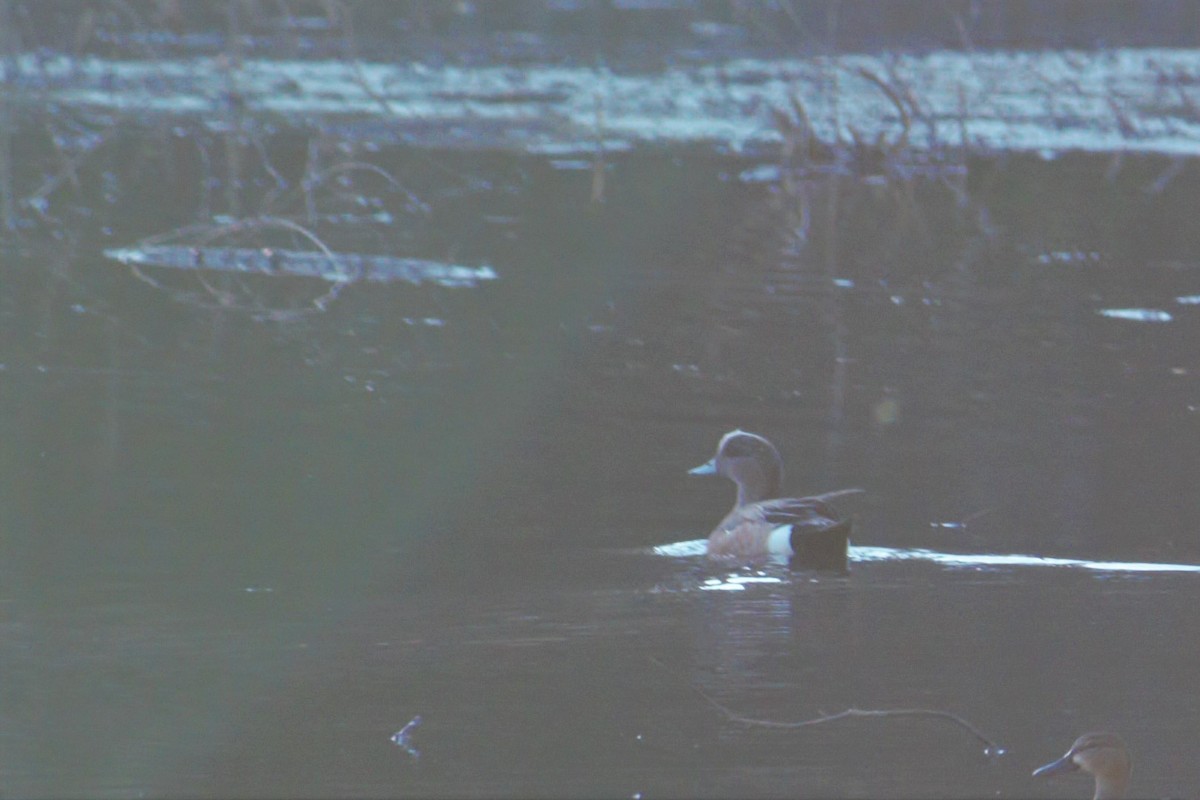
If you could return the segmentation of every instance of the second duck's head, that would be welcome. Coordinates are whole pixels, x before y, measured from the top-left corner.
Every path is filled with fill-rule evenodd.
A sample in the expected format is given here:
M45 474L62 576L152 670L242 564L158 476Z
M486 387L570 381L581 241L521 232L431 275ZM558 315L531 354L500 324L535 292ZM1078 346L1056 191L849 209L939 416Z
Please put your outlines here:
M1083 771L1095 777L1095 798L1099 800L1124 797L1131 773L1131 760L1124 742L1114 733L1090 733L1079 737L1063 757L1034 771L1034 777L1044 777L1066 772Z
M715 456L704 464L689 471L691 475L722 475L735 482L738 487L737 506L779 496L783 473L782 460L776 449L765 437L739 430L733 430L723 436L720 441Z

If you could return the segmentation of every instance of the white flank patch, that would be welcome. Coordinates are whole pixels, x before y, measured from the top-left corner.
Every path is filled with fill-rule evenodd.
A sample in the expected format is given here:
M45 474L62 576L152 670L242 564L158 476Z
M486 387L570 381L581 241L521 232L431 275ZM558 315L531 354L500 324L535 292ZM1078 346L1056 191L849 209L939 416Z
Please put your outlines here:
M794 554L790 542L790 538L792 531L792 525L788 524L779 526L772 531L768 538L767 545L768 552L773 556L789 557Z

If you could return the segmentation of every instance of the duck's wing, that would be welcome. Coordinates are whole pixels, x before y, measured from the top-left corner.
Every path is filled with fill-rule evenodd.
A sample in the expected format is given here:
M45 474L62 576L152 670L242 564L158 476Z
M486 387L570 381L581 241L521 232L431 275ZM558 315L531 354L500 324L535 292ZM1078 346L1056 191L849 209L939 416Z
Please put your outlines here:
M763 501L742 506L729 514L721 528L731 530L746 524L775 526L785 525L827 527L838 524L842 519L841 515L824 500L822 496L799 498L781 498Z
M804 498L801 500L808 500L825 501L844 496L859 494L865 494L866 490L859 488L847 488L845 489L835 490Z

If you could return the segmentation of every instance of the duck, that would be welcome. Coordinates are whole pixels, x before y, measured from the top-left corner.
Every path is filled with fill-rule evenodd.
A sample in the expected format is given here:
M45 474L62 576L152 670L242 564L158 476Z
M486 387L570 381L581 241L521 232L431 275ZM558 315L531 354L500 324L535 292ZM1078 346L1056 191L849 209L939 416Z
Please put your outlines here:
M833 497L862 492L858 489L847 489L809 497L780 497L784 463L776 447L763 436L736 429L722 435L713 459L688 471L693 476L721 475L734 482L737 487L736 503L707 538L707 556L712 559L730 561L786 560L791 566L808 569L845 571L851 524L827 503Z
M1065 755L1055 761L1038 768L1031 774L1035 777L1044 777L1066 772L1083 771L1093 775L1095 782L1094 800L1116 800L1125 797L1132 769L1131 760L1127 749L1121 738L1114 733L1096 732L1083 735L1077 738Z

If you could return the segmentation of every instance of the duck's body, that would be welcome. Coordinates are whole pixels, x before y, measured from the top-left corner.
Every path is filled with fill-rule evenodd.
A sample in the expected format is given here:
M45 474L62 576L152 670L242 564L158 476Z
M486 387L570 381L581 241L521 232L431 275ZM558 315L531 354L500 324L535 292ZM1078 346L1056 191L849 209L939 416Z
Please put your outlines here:
M847 490L809 497L778 498L782 481L782 460L774 446L763 437L735 429L721 438L715 457L689 472L694 475L724 475L739 487L735 506L709 535L707 549L709 558L743 561L785 557L792 565L809 568L845 570L850 523L841 517L826 501L836 496L860 490Z
M1082 770L1092 775L1095 780L1094 800L1118 800L1125 797L1132 769L1131 760L1125 745L1119 736L1111 733L1089 733L1078 738L1063 757L1034 771L1032 776L1039 777Z

